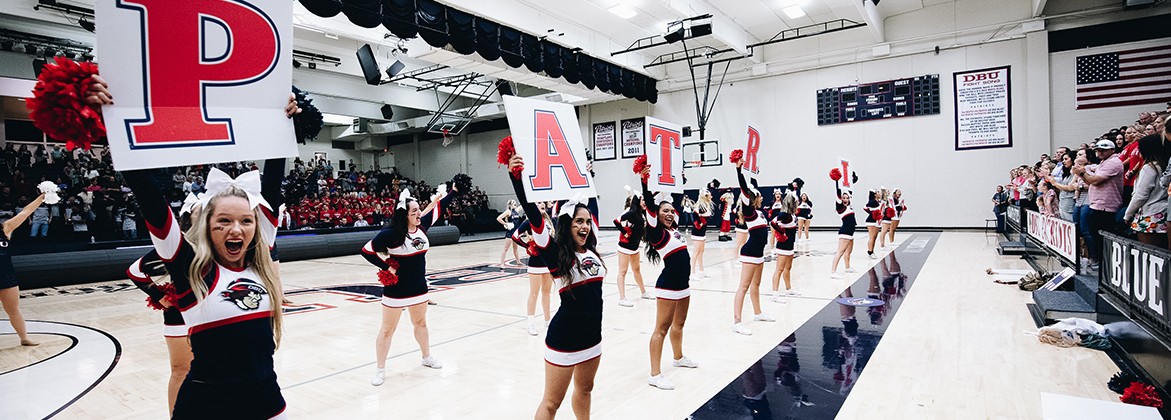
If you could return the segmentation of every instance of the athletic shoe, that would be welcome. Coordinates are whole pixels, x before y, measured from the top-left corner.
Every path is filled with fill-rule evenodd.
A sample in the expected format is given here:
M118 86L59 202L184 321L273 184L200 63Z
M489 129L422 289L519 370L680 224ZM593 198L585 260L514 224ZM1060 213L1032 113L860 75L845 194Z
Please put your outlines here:
M672 362L674 367L693 368L697 368L698 365L687 357L685 356Z
M785 296L792 297L796 296L800 296L800 293L799 293L792 289L790 289L785 292Z
M775 318L772 317L766 313L762 312L762 313L754 315L754 321L767 322L775 322Z
M656 297L653 293L649 292L648 292L641 294L641 298L644 299L652 300L656 299Z
M627 307L633 307L634 305L630 300L623 298L625 299L621 299L618 303L620 306Z
M774 294L772 297L772 302L777 303L781 303L781 304L785 303L784 297L782 295L778 294Z
M711 274L710 276L706 271L702 271L700 272L704 278L711 278Z
M857 273L857 270L856 270L852 268L847 268L843 271L846 273Z
M768 255L764 256L764 261L767 262L772 262L774 259L775 258L771 255Z
M740 334L747 335L752 335L752 331L741 323L735 323L732 328L733 332Z
M384 383L385 369L381 368L377 368L371 380L371 385L375 386L379 386Z
M531 336L537 336L539 333L538 329L534 324L530 323L527 328L527 333Z
M868 257L871 259L876 259L879 257L872 253L868 253Z
M664 390L671 390L675 389L674 384L662 373L656 376L651 376L648 381L648 385Z
M835 272L834 272L830 274L830 278L835 279L842 279L843 277L843 276Z
M422 365L430 368L437 369L441 369L443 365L436 359L432 356L428 356L422 360Z

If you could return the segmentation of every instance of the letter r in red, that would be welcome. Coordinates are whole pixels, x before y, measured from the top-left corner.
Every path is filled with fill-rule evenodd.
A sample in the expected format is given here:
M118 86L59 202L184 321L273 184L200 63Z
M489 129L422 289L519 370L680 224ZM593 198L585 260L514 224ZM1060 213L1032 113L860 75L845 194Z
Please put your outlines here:
M660 152L660 161L658 183L665 186L676 186L676 179L673 175L672 166L672 154L674 150L680 150L680 132L657 126L652 124L650 127L650 141L652 145L658 145Z
M274 69L279 59L280 40L275 23L263 11L244 1L235 0L176 1L172 0L118 0L118 8L137 10L141 13L144 98L146 118L139 120L127 120L126 127L131 149L223 144L235 143L230 118L212 118L207 111L207 88L247 85L262 79ZM226 51L208 52L208 30L225 32L227 36Z
M535 165L536 173L530 176L530 181L534 190L547 190L552 188L552 173L554 167L558 167L565 176L571 188L587 188L591 185L584 171L578 166L555 113L549 111L535 110Z
M748 140L746 149L744 155L744 162L743 167L753 173L759 173L758 162L758 154L760 146L760 135L758 130L750 126L748 128Z

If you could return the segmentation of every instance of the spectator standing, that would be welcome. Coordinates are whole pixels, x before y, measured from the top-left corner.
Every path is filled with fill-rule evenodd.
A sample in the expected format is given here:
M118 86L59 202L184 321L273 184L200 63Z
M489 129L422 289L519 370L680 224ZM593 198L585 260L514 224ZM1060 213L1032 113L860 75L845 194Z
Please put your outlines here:
M1005 215L1008 206L1009 196L1005 191L1005 188L1001 186L997 186L997 190L992 199L994 206L993 210L997 220L996 231L998 233L1005 233Z
M1138 238L1142 243L1167 248L1167 230L1165 225L1168 202L1166 179L1161 176L1167 166L1169 155L1167 148L1162 145L1162 135L1148 135L1138 140L1138 150L1144 159L1136 181L1133 195L1126 209L1123 220L1127 222L1131 230L1137 233Z
M51 222L51 213L49 207L43 203L35 209L30 219L31 227L31 232L30 237L39 239L34 239L34 242L40 243L48 238L49 225Z
M1079 175L1089 186L1089 204L1091 211L1089 223L1091 242L1089 246L1091 267L1096 270L1100 250L1096 248L1101 244L1101 230L1113 232L1116 225L1115 220L1118 210L1122 206L1123 174L1123 162L1115 157L1115 145L1113 141L1107 140L1101 140L1095 144L1094 151L1101 162L1096 168L1087 167L1079 171Z
M1051 174L1046 176L1046 181L1053 187L1058 190L1058 214L1061 219L1069 221L1074 221L1074 216L1075 198L1077 187L1075 182L1076 178L1071 171L1074 165L1073 162L1074 158L1071 154L1065 153L1060 153L1061 159L1061 164L1054 169Z

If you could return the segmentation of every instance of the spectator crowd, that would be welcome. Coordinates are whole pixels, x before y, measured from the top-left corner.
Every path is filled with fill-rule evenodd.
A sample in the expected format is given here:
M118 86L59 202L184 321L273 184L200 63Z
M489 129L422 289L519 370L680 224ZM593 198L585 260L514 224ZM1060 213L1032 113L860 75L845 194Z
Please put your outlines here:
M1037 162L1010 169L1008 183L998 187L992 199L997 219L997 232L1003 232L1006 212L1010 204L1075 223L1083 252L1081 262L1084 268L1097 270L1103 231L1131 238L1157 247L1168 248L1168 198L1171 193L1171 170L1167 169L1171 156L1171 136L1166 123L1171 113L1171 102L1165 111L1143 112L1133 124L1111 129L1098 137L1075 148L1058 147L1052 155L1042 154Z

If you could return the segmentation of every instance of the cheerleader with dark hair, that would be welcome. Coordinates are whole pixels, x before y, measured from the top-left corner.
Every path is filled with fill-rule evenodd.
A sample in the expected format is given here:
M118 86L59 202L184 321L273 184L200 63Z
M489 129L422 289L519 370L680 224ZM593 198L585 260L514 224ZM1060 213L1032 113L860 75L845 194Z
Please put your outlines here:
M809 242L809 229L811 222L813 204L806 193L801 193L797 213L798 227L796 235L798 242ZM804 233L804 239L801 239L802 233Z
M867 205L863 208L867 216L865 223L869 234L868 239L867 254L872 260L877 258L874 254L874 247L880 231L880 224L883 217L882 211L884 206L879 200L880 196L878 190L870 190Z
M661 360L664 341L669 338L672 346L674 367L697 368L697 364L682 354L683 328L688 314L690 299L690 256L682 233L677 230L677 216L671 202L667 200L657 202L648 188L644 176L642 184L647 223L646 248L648 259L653 263L663 262L663 269L656 283L657 299L656 324L650 340L650 377L647 384L665 390L674 389L674 385L661 370ZM644 170L643 176L649 173L649 167Z
M902 196L901 189L895 188L890 198L889 205L894 211L893 213L889 212L887 213L890 214L891 225L889 231L889 242L892 247L896 245L894 237L903 215L907 208L905 201Z
M892 219L895 215L895 209L891 202L890 191L885 188L880 188L878 198L882 204L880 214L881 218L880 223L880 228L878 237L879 241L879 249L884 250L887 248L886 243L886 239L891 229Z
M528 255L527 272L529 278L530 288L526 303L527 333L532 336L539 335L539 330L535 322L535 313L538 296L540 297L544 318L544 326L547 327L551 318L550 304L553 281L548 265L537 250L532 240L532 220L525 219L513 233L512 239L517 245L524 247ZM540 201L535 204L543 218L539 223L544 224L552 219L546 210L547 206L546 202Z
M703 259L706 243L706 230L709 218L713 215L714 205L711 192L705 189L699 191L699 196L694 206L696 215L691 232L691 242L694 247L692 254L694 255L691 262L691 270L692 276L698 276L706 278L711 278L705 271Z
M643 299L653 299L653 296L646 291L641 274L640 263L639 246L645 231L645 226L641 196L633 195L627 198L626 211L613 221L620 232L618 247L619 259L619 268L617 281L620 299L618 305L626 307L634 306L632 302L626 298L625 279L628 269L633 269L633 276Z
M850 256L852 252L856 225L855 214L850 202L851 196L849 192L842 192L839 182L835 181L836 197L836 210L841 219L841 226L838 232L838 247L831 265L831 278L839 279L843 277L837 273L837 268L839 261L844 259L846 273L852 273L857 272L850 267Z
M796 239L796 229L798 225L798 220L795 214L797 210L797 200L794 193L788 192L781 201L781 207L775 212L770 221L776 237L776 242L774 252L777 262L775 271L772 278L773 302L780 303L785 302L779 291L779 284L782 277L785 283L786 291L785 296L794 296L790 281L792 264L794 256L794 243Z
M571 200L562 206L557 218L557 227L555 236L551 223L545 220L537 206L528 201L523 186L518 178L510 176L517 198L530 220L544 223L532 225L533 241L540 255L549 263L551 274L556 277L562 304L548 327L546 339L545 391L535 419L553 419L565 396L571 381L575 386L571 407L578 419L589 418L592 391L601 356L602 281L606 273L606 267L596 247L597 239L593 217L586 204ZM514 154L509 161L510 172L519 174L524 164L523 158Z
M442 364L431 355L429 347L429 333L426 321L428 286L426 279L426 255L430 244L426 232L442 215L442 209L449 204L454 194L446 194L445 186L441 185L436 196L432 197L427 208L421 209L418 201L411 196L410 191L404 188L397 201L390 225L382 230L362 248L362 256L379 269L378 278L384 284L382 302L382 323L376 339L376 370L371 380L371 385L380 386L384 381L386 360L392 338L405 308L409 313L415 336L420 348L423 366L441 370Z
M740 282L734 297L733 313L734 319L733 332L750 336L753 332L743 324L741 319L745 295L749 295L754 311L754 321L772 322L776 319L761 311L759 295L759 288L765 259L763 254L769 232L769 226L768 221L760 209L763 200L759 192L749 186L743 176L742 169L743 161L736 161L737 173L741 189L741 210L739 215L744 218L748 233L744 244L740 249L739 260L742 264L741 277Z

